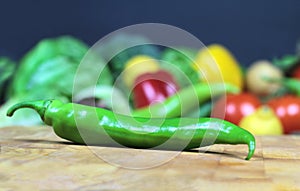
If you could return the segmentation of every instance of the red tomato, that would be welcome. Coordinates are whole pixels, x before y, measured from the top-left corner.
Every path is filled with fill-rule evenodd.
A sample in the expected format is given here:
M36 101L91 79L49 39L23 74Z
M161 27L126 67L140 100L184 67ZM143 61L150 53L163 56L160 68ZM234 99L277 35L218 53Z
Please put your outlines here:
M260 100L254 95L253 94L244 92L245 93L237 94L229 94L221 98L214 104L212 112L212 117L214 117L224 119L237 125L238 125L240 121L243 117L248 115L254 112L261 104Z
M280 119L282 123L284 129L284 133L288 134L293 132L296 131L300 131L300 98L294 95L287 95L277 98L275 98L269 101L268 104L274 110L276 114Z
M300 79L300 64L299 66L294 69L296 70L293 70L292 75L293 79L294 78Z

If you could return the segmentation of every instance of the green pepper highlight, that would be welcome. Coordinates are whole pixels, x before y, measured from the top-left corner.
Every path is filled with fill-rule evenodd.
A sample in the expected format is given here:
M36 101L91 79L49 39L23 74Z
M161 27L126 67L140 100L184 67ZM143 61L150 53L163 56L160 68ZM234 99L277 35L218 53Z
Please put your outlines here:
M48 125L53 126L55 133L60 137L76 143L87 144L83 137L88 138L88 144L105 145L116 145L116 142L125 146L133 148L141 148L143 149L156 147L171 139L170 145L169 143L162 149L179 150L189 150L203 145L202 141L206 142L205 146L213 144L248 144L248 154L245 160L249 160L253 156L255 149L255 139L253 135L247 131L229 122L220 119L206 118L199 118L195 119L189 118L171 118L163 119L161 124L157 126L161 119L157 118L152 118L154 119L134 117L117 114L109 110L71 103L65 104L58 100L42 100L40 101L32 101L22 102L12 106L7 112L7 116L12 116L17 109L24 108L32 108L38 113L43 121ZM215 138L213 142L205 141L205 135L207 131L210 137ZM96 113L97 118L96 123L93 123L93 116Z

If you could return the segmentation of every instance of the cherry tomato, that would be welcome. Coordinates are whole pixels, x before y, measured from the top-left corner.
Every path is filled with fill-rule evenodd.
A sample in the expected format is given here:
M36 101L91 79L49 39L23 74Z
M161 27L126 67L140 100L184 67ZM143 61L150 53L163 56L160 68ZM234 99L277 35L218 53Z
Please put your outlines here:
M212 112L212 117L221 118L238 125L240 121L243 117L253 113L261 104L260 100L254 95L253 94L244 92L245 93L237 94L229 94L222 97L214 104Z
M156 102L160 102L164 100L168 97L176 93L179 89L177 84L173 78L173 77L169 72L162 70L157 71L159 72L150 73L146 73L139 76L137 78L134 84L135 84L134 88L133 89L133 101L135 108L140 108L148 106Z
M287 95L277 98L275 98L269 101L268 104L275 112L276 114L280 119L282 123L282 125L284 129L284 133L288 134L296 131L300 131L300 98L294 95Z

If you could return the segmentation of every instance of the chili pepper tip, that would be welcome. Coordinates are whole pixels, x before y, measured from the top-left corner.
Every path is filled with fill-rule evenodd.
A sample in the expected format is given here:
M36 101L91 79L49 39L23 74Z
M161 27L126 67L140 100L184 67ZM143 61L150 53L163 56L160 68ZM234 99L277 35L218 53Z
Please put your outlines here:
M249 149L247 157L246 156L245 160L250 160L254 154L256 145L255 140L251 140L248 144L248 151Z

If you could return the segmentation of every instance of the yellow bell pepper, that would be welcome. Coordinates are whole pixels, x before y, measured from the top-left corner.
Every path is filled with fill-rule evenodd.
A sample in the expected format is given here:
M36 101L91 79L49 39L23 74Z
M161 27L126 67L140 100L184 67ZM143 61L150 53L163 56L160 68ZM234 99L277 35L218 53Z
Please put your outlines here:
M239 64L235 58L230 51L223 46L219 44L212 44L205 49L201 49L198 53L196 57L195 68L200 74L201 81L207 81L208 83L219 82L223 82L230 83L236 86L242 90L244 83L242 70Z

